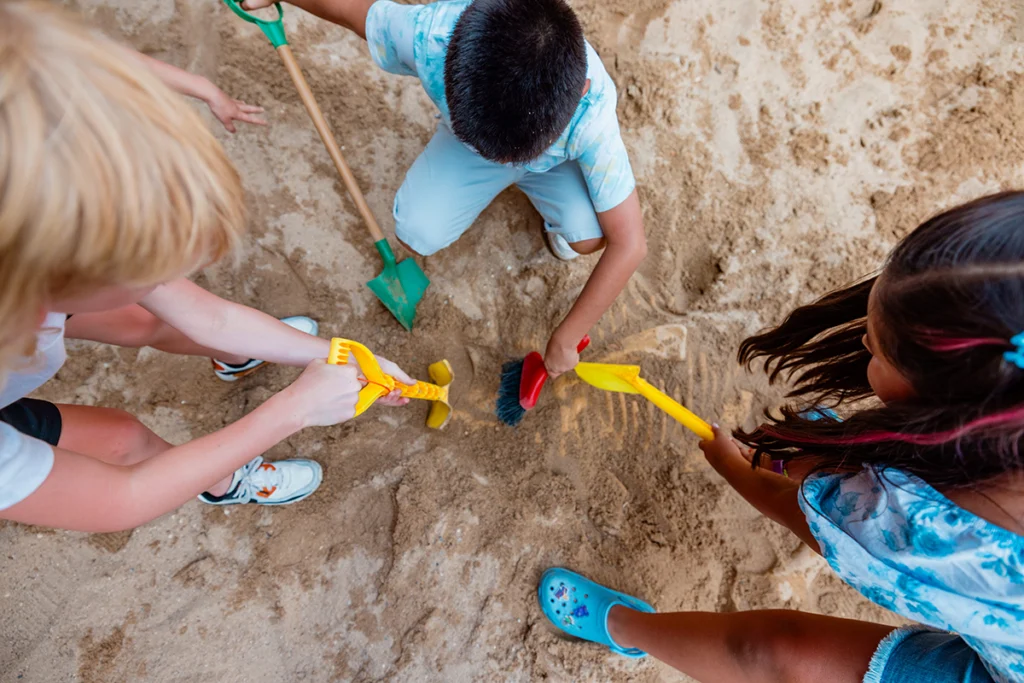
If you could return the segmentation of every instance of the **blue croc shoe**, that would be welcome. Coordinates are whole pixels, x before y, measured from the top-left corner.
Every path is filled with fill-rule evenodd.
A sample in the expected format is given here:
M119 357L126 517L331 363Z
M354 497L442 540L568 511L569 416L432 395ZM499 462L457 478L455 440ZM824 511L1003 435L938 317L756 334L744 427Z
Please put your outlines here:
M544 573L538 586L538 596L542 610L547 618L561 630L576 637L605 645L616 653L629 658L638 658L646 656L647 652L634 648L623 648L612 641L607 628L607 614L614 605L621 605L642 612L655 613L655 609L643 601L600 585L574 572L561 568L551 568Z

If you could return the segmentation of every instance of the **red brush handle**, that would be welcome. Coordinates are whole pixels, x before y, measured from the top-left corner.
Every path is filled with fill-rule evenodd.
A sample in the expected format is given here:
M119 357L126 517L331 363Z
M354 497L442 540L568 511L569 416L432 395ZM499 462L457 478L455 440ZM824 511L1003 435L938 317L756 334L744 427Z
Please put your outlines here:
M520 386L520 404L526 411L535 407L541 391L549 376L540 353L535 351L525 357ZM578 353L582 352L590 343L590 336L586 334L577 346Z

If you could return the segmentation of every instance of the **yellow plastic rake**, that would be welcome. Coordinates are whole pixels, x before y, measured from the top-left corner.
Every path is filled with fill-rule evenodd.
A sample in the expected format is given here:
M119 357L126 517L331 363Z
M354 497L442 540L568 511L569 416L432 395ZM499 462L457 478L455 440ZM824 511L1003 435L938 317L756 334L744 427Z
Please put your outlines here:
M327 363L345 366L353 356L362 370L366 386L360 391L355 414L357 416L363 413L376 401L396 389L400 390L403 397L414 399L427 400L432 402L426 423L429 428L439 429L445 426L450 419L452 411L449 401L449 388L455 376L448 360L442 360L429 365L428 372L433 383L417 381L415 385L405 385L382 371L374 354L365 346L357 342L340 338L333 338Z
M712 440L714 436L711 426L692 412L640 377L640 367L631 365L607 364L580 362L575 369L578 376L585 382L602 390L622 393L639 394L672 417L703 440Z

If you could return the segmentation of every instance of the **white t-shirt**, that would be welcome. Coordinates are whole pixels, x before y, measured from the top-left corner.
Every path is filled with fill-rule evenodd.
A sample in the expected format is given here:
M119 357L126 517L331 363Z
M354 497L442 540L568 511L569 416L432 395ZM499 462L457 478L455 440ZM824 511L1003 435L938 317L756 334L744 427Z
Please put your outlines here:
M6 423L0 422L0 509L5 509L23 500L33 493L44 481L52 468L54 456L50 444L23 434ZM49 313L38 335L36 354L8 373L5 383L0 391L0 408L6 407L36 390L55 375L65 362L64 331L66 315L61 313Z

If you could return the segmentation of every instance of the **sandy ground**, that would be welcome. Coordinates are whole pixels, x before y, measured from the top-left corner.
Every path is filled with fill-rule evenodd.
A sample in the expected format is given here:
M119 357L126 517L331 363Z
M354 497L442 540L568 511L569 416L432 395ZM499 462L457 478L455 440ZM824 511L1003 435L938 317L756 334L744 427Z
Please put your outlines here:
M261 35L212 0L81 0L79 8L101 26L146 52L209 76L237 97L266 106L272 127L220 136L246 178L253 227L238 266L221 264L199 277L204 287L278 315L308 313L323 321L323 332L357 338L423 376L428 363L447 356L457 369L456 418L443 434L424 429L425 408L379 409L344 427L303 432L272 451L270 457L310 456L324 463L325 482L313 499L286 509L214 509L193 503L130 534L92 535L0 526L1 681L161 682L256 681L680 680L677 674L654 661L630 662L556 635L535 608L534 583L548 565L566 565L645 598L662 610L731 610L784 607L898 623L841 584L822 561L758 515L709 470L689 433L637 399L602 394L567 377L516 431L498 425L492 413L500 363L539 345L581 288L593 261L559 264L543 248L540 220L519 192L505 192L456 246L421 262L433 282L412 335L402 331L362 284L377 271L370 242L276 57ZM795 305L875 268L896 239L934 210L997 188L1022 185L1022 10L1011 0L796 0L576 1L588 35L620 88L619 114L642 194L651 255L595 331L590 359L639 361L647 377L710 419L747 424L779 395L733 362L737 342ZM416 83L375 70L362 43L343 31L289 9L286 22L295 50L381 223L390 230L390 199L436 125L431 105ZM72 343L72 361L43 393L48 399L125 407L173 442L204 434L238 418L296 376L291 369L273 368L234 386L217 382L204 361Z

